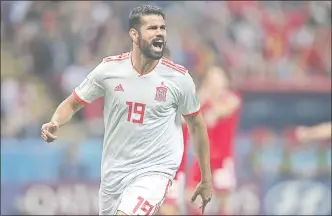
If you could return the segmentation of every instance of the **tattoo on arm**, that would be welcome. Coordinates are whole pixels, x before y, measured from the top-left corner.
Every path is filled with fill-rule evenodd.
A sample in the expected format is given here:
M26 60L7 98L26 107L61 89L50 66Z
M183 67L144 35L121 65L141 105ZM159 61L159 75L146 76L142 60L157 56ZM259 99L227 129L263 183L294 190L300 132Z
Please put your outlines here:
M199 122L197 116L188 116L190 117L185 117L185 119L187 123L191 130L191 132L195 133L197 130L198 125L199 127Z
M201 113L197 114L199 115L193 116L189 116L185 118L185 119L188 124L189 130L191 135L193 139L193 143L195 151L201 171L203 177L202 181L210 181L211 177L210 166L210 151L209 142L206 125L205 125L203 117Z

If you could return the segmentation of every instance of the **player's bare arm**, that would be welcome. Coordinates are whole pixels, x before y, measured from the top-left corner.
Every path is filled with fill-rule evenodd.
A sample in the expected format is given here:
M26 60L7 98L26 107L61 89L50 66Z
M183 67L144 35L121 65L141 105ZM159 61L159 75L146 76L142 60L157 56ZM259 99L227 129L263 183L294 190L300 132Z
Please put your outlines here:
M327 123L323 123L309 127L302 126L302 127L297 128L296 133L297 138L302 142L317 140L331 139L332 134L331 133L332 126L331 122L325 122Z
M205 208L207 204L211 199L212 193L212 182L211 178L210 159L210 153L209 142L206 125L204 121L203 117L201 113L197 114L199 115L185 117L186 122L187 122L190 134L193 139L194 149L197 157L201 172L202 177L201 182L197 186L194 193L192 197L192 201L193 203L199 194L202 199L202 204L201 208L203 213Z
M239 108L240 104L240 100L235 95L231 93L231 94L228 99L227 99L224 101L216 101L215 105L214 103L214 108L216 112L217 118L224 118L230 115L231 115Z
M41 138L47 142L52 142L58 138L55 134L59 128L71 119L73 115L83 107L83 105L77 101L73 95L71 95L65 99L57 108L51 119L51 121L43 125L41 129Z

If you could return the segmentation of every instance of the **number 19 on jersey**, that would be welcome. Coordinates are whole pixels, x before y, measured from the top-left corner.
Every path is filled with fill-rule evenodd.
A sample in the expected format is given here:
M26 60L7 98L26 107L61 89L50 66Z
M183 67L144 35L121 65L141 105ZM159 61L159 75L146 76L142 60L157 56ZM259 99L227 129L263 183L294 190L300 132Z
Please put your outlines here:
M145 111L145 104L140 103L132 102L127 101L126 104L127 104L129 109L128 112L127 120L130 122L142 124L143 122ZM140 117L137 118L133 117L132 114L136 114Z

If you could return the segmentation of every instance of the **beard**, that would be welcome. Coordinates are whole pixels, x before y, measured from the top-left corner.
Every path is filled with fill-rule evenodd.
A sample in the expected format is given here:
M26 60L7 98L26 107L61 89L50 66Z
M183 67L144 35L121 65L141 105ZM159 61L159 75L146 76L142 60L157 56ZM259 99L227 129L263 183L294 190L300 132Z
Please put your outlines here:
M165 42L162 37L163 42L164 41L160 50L161 51L158 51L154 50L154 48L153 44L154 40L153 41L149 43L148 41L142 39L141 36L139 36L138 41L138 45L142 53L146 58L154 60L158 60L163 57L166 45L166 42Z

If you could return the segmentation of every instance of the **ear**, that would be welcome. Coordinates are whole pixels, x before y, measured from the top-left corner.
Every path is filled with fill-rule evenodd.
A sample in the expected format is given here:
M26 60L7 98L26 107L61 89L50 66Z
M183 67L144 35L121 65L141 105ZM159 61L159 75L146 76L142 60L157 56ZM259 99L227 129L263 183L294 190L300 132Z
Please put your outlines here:
M131 38L134 43L137 43L138 39L138 33L136 29L132 28L129 30L129 34Z

